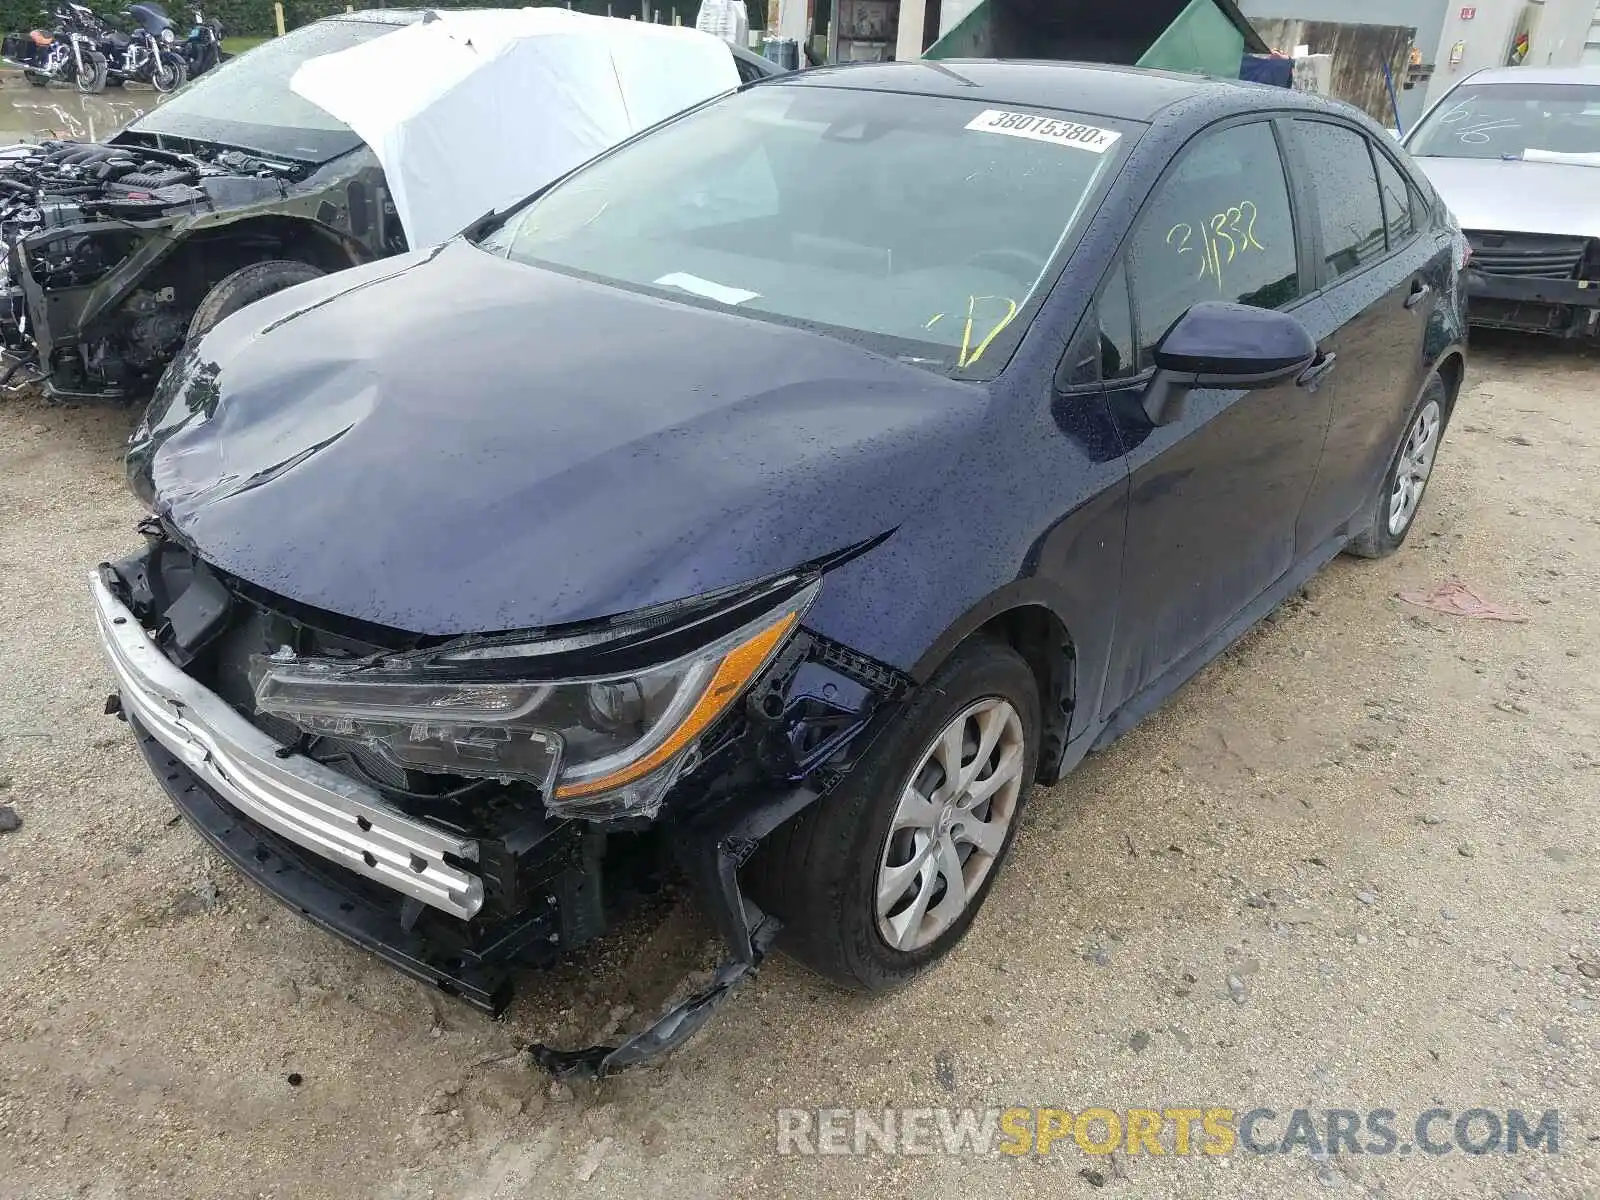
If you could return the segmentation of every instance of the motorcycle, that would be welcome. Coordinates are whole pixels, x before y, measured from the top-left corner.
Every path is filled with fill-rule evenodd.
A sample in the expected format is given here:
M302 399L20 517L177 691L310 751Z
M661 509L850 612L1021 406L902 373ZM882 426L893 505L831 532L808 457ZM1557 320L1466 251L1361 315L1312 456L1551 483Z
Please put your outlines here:
M222 49L223 27L216 18L207 19L200 10L193 10L194 24L190 30L182 48L189 64L189 78L195 78L215 66L232 58L232 54Z
M172 92L189 78L190 63L179 44L174 23L157 4L146 1L134 4L122 13L122 18L133 26L128 32L108 29L102 37L100 48L109 61L107 82L112 86L119 86L129 81L147 84L159 92Z
M57 5L52 15L56 28L48 32L37 28L25 34L9 33L0 44L0 59L22 70L27 81L35 87L46 87L52 82L71 83L82 94L97 94L105 88L109 66L107 59L97 46L107 29L90 9L75 3Z

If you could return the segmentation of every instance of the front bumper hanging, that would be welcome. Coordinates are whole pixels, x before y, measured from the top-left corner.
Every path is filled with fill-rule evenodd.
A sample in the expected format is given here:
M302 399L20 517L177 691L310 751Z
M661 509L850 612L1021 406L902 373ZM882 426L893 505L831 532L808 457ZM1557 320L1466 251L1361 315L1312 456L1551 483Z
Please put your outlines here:
M497 1015L509 1001L514 971L528 960L525 947L560 945L568 911L584 907L566 892L585 885L569 871L546 905L536 905L476 944L443 953L417 925L416 913L425 906L469 929L485 903L484 879L468 867L479 860L479 843L401 813L374 790L284 748L168 660L98 571L90 578L101 640L119 687L107 709L127 719L152 770L180 812L206 841L246 877L313 923L377 956L402 972ZM737 872L763 838L818 797L815 791L800 786L761 797L748 797L667 831L678 859L729 951L708 985L667 1009L648 1028L618 1043L564 1051L540 1044L528 1048L533 1061L557 1078L602 1078L677 1048L701 1028L741 982L755 975L780 930L780 922L742 897ZM402 896L409 921L395 911Z

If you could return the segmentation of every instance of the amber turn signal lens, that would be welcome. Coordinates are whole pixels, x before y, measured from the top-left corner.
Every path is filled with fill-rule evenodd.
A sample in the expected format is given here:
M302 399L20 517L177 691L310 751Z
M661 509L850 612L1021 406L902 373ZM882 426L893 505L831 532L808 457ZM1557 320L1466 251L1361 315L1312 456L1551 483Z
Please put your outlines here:
M554 795L561 800L584 797L625 785L647 775L666 763L711 724L745 688L798 620L798 613L788 612L775 622L732 649L722 660L702 694L680 725L653 751L624 768L603 776L557 787Z

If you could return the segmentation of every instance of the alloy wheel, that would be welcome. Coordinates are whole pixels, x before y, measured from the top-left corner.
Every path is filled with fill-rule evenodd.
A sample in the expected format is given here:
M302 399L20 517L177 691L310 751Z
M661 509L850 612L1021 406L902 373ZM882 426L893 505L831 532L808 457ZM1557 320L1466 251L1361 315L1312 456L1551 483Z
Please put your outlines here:
M1388 528L1391 536L1398 537L1407 529L1417 510L1431 474L1442 428L1442 410L1438 401L1430 400L1419 412L1408 433L1397 464L1394 487L1390 500Z
M888 946L903 952L914 952L933 942L959 918L978 893L1004 847L1024 787L1025 737L1021 715L1008 700L992 697L975 702L953 718L925 750L905 784L886 839L875 886L878 931Z

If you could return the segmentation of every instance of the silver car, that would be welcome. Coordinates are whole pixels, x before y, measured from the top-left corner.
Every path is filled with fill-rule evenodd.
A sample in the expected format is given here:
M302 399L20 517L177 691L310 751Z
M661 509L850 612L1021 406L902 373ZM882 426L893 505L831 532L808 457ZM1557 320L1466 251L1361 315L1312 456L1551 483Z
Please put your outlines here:
M1466 230L1473 252L1466 279L1472 324L1564 336L1600 338L1600 67L1554 68L1515 67L1482 71L1462 79L1433 106L1403 141Z

